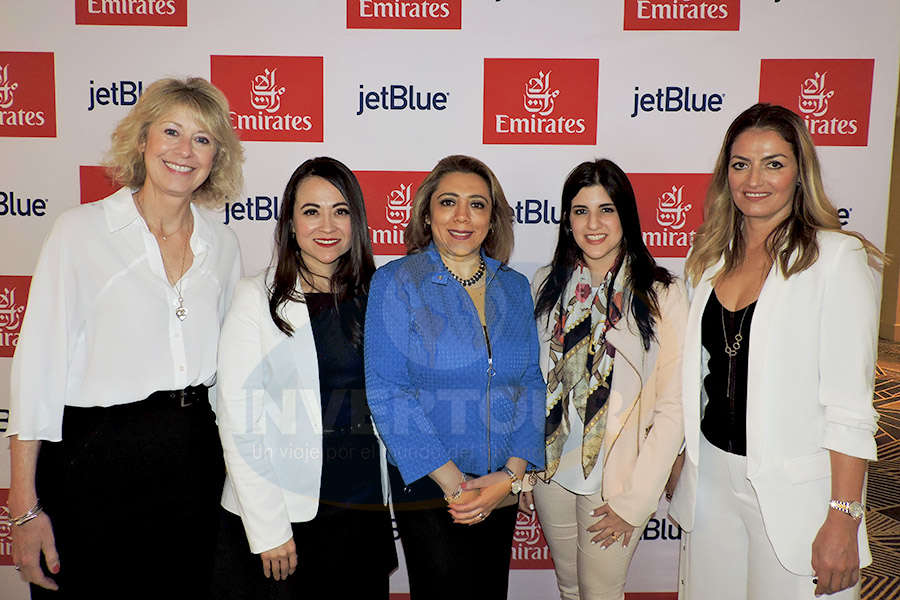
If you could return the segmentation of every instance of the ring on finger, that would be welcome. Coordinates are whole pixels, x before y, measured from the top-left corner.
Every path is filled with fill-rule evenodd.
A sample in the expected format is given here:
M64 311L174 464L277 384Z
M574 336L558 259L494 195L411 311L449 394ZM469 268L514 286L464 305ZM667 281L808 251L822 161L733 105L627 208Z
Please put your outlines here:
M15 565L14 567L16 571L21 571L21 566L19 565Z
M483 512L480 512L477 516L477 517L479 520L483 520L485 519L487 515Z
M611 536L613 540L617 540L620 534L618 533L620 532L613 532L611 535Z

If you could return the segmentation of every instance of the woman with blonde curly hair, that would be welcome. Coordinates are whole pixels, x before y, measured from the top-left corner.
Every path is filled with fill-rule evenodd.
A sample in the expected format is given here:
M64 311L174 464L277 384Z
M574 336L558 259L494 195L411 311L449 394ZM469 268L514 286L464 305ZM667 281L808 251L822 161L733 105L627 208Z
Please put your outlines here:
M688 533L682 554L681 599L810 599L821 594L844 600L859 598L859 569L871 562L864 519L866 461L875 459L875 413L872 402L880 282L877 270L884 255L859 234L841 230L836 210L825 195L813 141L801 117L782 107L759 103L738 115L726 134L708 193L704 225L698 230L685 272L694 287L683 356L683 397L686 450L673 472L671 514Z
M224 472L222 452L207 392L215 377L219 329L241 270L235 235L199 204L215 207L235 198L241 187L242 148L230 124L226 97L203 78L165 79L152 84L114 131L108 165L111 176L124 187L101 201L67 210L57 220L42 249L35 272L11 376L11 486L8 505L13 518L13 558L22 578L31 583L32 597L204 597L208 591Z

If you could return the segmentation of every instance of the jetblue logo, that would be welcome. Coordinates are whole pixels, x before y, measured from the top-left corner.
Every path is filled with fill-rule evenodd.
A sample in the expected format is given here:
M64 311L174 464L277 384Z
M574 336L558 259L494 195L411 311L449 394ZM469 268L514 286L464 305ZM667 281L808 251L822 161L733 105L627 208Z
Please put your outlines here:
M227 225L234 221L250 220L251 221L262 221L277 220L279 213L279 201L277 196L270 196L258 195L251 197L247 197L246 202L226 203L224 210L224 219L223 223Z
M446 108L449 92L436 91L421 91L416 89L414 85L399 85L395 84L382 86L377 90L366 90L365 84L359 84L357 117L362 115L365 110L398 110L441 111Z
M46 216L47 200L40 198L33 198L17 196L13 191L0 191L0 216L23 217L27 217L32 216L41 217Z
M641 92L639 87L635 86L634 90L633 105L631 116L633 118L644 112L720 112L726 94L701 92L692 91L690 86L679 87L675 86L668 86L664 88L659 88L654 92Z
M88 111L93 111L96 107L101 106L113 105L118 106L131 106L135 104L142 93L143 85L142 81L132 81L126 80L114 81L108 86L103 86L95 85L94 79L89 81L89 102Z
M517 201L514 209L516 222L522 224L535 224L539 223L548 224L560 224L559 206L551 206L549 200L527 199Z

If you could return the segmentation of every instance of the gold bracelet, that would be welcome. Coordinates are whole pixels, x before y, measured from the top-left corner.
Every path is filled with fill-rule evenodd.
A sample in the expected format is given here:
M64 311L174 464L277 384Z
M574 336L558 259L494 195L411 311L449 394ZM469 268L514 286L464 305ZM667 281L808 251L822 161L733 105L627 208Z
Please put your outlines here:
M444 500L446 501L449 506L457 502L458 502L463 492L462 484L469 479L464 473L463 478L454 493L444 496Z

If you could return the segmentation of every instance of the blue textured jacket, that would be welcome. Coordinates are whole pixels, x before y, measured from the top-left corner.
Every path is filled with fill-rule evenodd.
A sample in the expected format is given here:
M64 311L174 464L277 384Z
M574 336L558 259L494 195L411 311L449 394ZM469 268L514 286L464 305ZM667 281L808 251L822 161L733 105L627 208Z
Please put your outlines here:
M451 460L463 471L480 475L500 469L511 456L523 458L539 469L544 467L544 411L546 387L539 368L539 348L528 279L487 256L485 313L492 353L491 363L478 313L468 293L448 274L433 243L423 252L398 259L379 268L372 279L365 327L365 364L367 397L376 426L389 452L389 460L398 467L405 482L410 484Z

